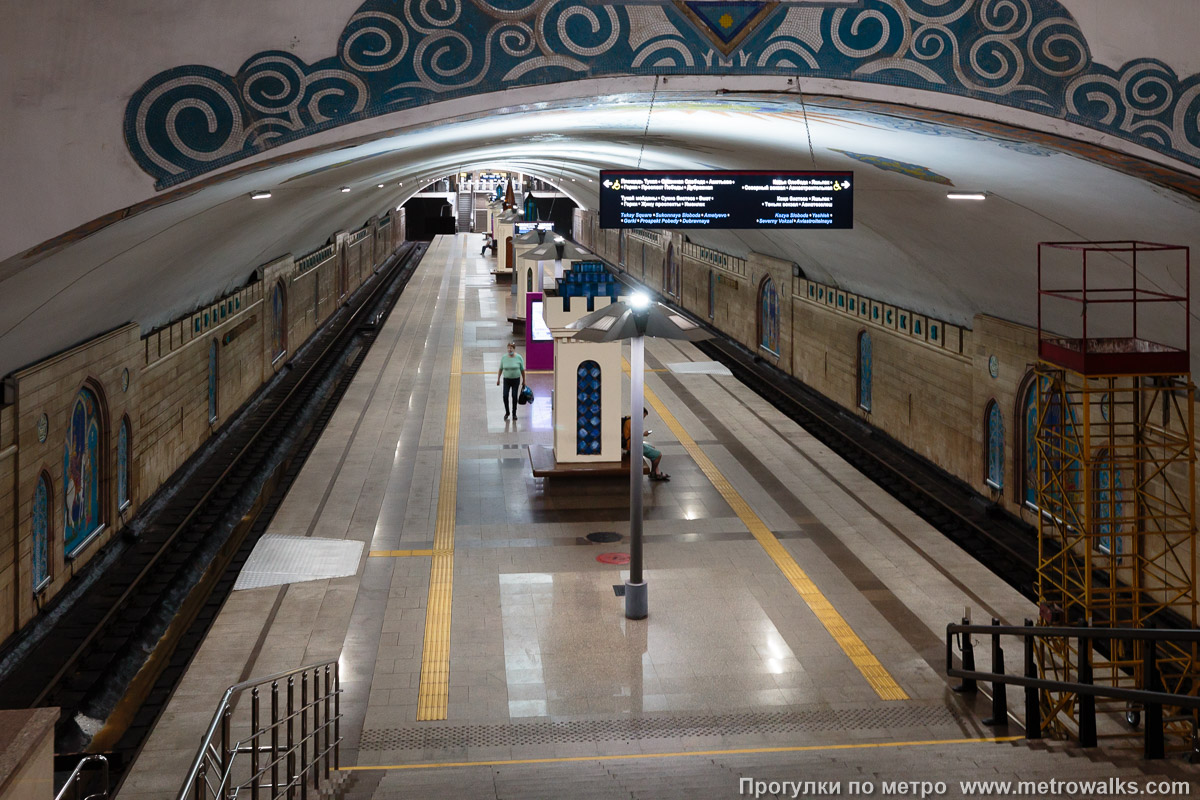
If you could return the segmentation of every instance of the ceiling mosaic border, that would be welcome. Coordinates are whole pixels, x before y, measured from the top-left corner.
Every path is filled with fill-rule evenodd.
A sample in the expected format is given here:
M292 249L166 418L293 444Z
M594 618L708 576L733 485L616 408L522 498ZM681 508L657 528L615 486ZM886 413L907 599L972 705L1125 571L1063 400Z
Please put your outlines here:
M672 2L564 0L366 0L341 33L336 54L312 64L279 49L255 54L233 76L204 65L181 66L154 75L132 97L125 111L125 139L132 157L163 189L280 145L341 125L442 100L524 86L621 75L794 75L889 84L987 100L1087 126L1200 167L1200 74L1181 78L1159 60L1138 58L1115 69L1093 62L1087 42L1073 18L1057 0L866 0L855 6L778 2L756 21L727 56L713 46L712 31L703 31Z

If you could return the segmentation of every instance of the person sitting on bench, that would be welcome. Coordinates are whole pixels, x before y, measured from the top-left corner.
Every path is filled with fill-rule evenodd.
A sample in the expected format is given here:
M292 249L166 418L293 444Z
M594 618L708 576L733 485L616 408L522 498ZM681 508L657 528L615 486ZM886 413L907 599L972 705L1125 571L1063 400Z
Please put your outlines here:
M485 254L488 249L491 249L494 257L496 254L496 242L490 233L485 233L485 240L481 250L481 257Z
M651 470L650 479L656 481L669 481L671 475L661 472L659 464L663 454L648 442L642 441L642 452L644 457L650 460ZM627 416L622 418L622 449L630 454L632 463L632 453L630 445L631 431L631 418ZM648 415L648 410L643 408L643 419ZM652 432L645 429L643 436L649 436Z

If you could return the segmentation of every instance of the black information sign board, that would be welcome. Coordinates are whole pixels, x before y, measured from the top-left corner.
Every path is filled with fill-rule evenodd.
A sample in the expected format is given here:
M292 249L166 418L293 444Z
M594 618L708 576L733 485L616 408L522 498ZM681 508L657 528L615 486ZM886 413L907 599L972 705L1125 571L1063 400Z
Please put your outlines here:
M601 228L626 228L630 227L673 228L768 229L773 228L848 229L853 227L853 172L781 171L621 171L606 170L600 172L600 194L599 215Z

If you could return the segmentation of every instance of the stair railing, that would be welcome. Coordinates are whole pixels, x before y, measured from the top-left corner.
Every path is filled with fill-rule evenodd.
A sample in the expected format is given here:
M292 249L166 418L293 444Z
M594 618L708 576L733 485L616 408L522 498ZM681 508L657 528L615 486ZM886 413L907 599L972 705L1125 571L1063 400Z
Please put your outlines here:
M55 800L106 800L110 797L109 790L109 764L106 756L99 754L94 754L85 757L78 762L61 789L55 796ZM84 771L96 766L100 772L99 790L81 795L81 787L87 784Z
M1200 715L1200 696L1165 691L1158 670L1156 643L1167 641L1195 646L1200 643L1200 630L1092 627L1088 626L1035 626L1028 618L1023 626L1003 626L994 618L991 625L976 625L965 619L960 623L947 625L946 654L946 675L963 679L956 692L975 693L978 681L989 681L993 687L991 717L982 721L992 727L1006 727L1008 722L1006 685L1020 686L1025 689L1026 739L1042 738L1043 727L1040 692L1074 693L1079 699L1076 714L1079 741L1082 747L1096 747L1097 739L1095 699L1099 697L1124 701L1131 706L1144 708L1144 758L1163 759L1165 747L1163 707L1189 710L1194 727ZM1091 657L1094 640L1106 640L1111 643L1143 641L1142 687L1134 688L1094 684ZM1077 644L1076 681L1039 678L1035 647L1037 639L1075 639ZM1023 645L1023 675L1006 674L1001 636L1021 638ZM972 635L987 635L991 641L991 670L977 670ZM960 637L961 667L954 667L954 645L956 637ZM1200 687L1190 686L1192 693Z
M231 800L248 795L253 800L273 800L279 798L307 800L310 789L316 791L340 765L340 676L336 659L233 685L226 690L176 800ZM238 726L238 736L234 734L234 709L239 697L248 691L250 698L249 721Z

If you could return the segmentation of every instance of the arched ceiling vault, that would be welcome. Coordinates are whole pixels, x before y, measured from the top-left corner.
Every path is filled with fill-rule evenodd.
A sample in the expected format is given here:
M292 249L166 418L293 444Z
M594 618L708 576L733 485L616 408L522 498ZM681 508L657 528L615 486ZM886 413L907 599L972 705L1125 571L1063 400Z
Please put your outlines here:
M796 262L808 276L965 325L981 312L1032 324L1035 245L1040 240L1136 238L1194 245L1200 235L1200 84L1193 38L1200 14L1191 0L1162 0L1135 20L1111 11L1111 0L798 0L718 4L653 0L447 0L406 4L385 0L335 0L306 7L299 21L287 0L236 5L245 25L213 24L233 0L211 0L185 13L149 2L132 15L48 0L0 31L0 60L15 87L0 118L15 156L0 164L9 204L0 242L0 375L132 320L149 330L240 285L258 265L289 252L299 255L405 201L422 182L470 167L515 168L557 184L584 206L595 207L597 174L604 168L854 169L856 177L853 231L694 231L691 239L739 256L753 251ZM1168 291L1182 290L1179 271L1146 262L1138 279ZM950 188L988 193L980 204L950 202ZM54 35L53 57L29 58L30 46ZM1097 278L1118 274L1116 261L1094 265ZM1149 334L1170 340L1179 331L1165 323ZM248 199L258 189L271 189L270 200Z
M1029 324L1035 322L1035 244L1042 240L1133 238L1200 246L1200 211L1195 178L1086 144L979 120L832 97L807 97L803 107L795 94L660 94L653 98L611 97L580 98L401 129L348 147L310 152L235 174L31 258L0 263L0 375L130 320L149 330L243 283L256 266L288 252L301 255L319 247L338 229L350 230L404 202L423 182L465 169L506 168L536 175L562 188L588 209L596 207L598 170L615 168L690 169L847 169L855 171L855 227L848 231L688 231L692 240L735 255L756 251L797 263L811 277L969 327L975 314L985 313ZM1183 292L1182 275L1147 264L1140 279L1165 290ZM948 189L987 192L987 200L971 204L946 199ZM1099 263L1091 266L1099 279L1117 267ZM251 191L270 189L269 200L251 200ZM1177 330L1151 332L1168 340Z

